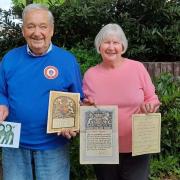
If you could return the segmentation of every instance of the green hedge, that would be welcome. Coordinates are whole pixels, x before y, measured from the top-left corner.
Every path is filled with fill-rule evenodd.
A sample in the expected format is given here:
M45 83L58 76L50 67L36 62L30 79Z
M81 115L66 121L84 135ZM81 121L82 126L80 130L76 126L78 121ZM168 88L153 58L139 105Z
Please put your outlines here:
M86 49L81 46L77 46L79 47L72 48L70 51L76 56L81 68L82 76L86 70L90 67L94 66L99 63L100 63L101 59L100 55L96 52L95 48L87 49Z
M162 152L165 155L173 155L171 154L177 155L179 154L180 146L180 95L180 83L179 78L175 80L171 74L162 74L159 78L155 80L156 89L159 96L162 104L160 108L160 112L162 113Z
M162 153L153 155L153 157L151 163L151 179L154 180L158 180L158 178L163 179L172 179L176 180L180 179L180 144L180 89L180 79L174 79L174 78L171 74L167 73L163 74L160 74L162 75L154 80L157 92L158 95L162 104L160 107L160 111L162 115L162 121L161 126L162 124L161 137L161 152Z
M69 49L75 47L79 44L83 46L84 48L89 49L93 48L93 43L95 36L103 25L109 23L117 23L122 26L128 39L129 47L126 55L131 58L138 59L142 61L178 61L180 58L180 48L179 50L180 38L179 30L180 24L180 6L179 0L168 1L166 0L112 0L113 1L105 0L88 0L84 1L80 0L67 0L63 3L59 4L49 0L49 6L53 13L55 18L55 31L53 39L54 43L62 47ZM20 45L24 43L21 33L20 28L7 21L8 25L3 32L0 32L0 43L0 59L7 50ZM22 7L13 7L15 14L21 14ZM6 20L10 12L3 12Z

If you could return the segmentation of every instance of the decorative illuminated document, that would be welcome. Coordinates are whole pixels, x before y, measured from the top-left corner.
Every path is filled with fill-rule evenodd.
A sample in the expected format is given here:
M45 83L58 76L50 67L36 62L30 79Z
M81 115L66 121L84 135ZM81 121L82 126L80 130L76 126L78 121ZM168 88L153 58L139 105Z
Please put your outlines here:
M151 113L147 114L134 114L132 117L132 156L142 155L143 154L156 153L160 152L160 148L161 130L161 114L159 113Z
M19 146L20 134L21 124L19 123L9 122L5 121L1 123L0 124L0 147L1 147L18 148Z
M119 155L118 134L118 110L117 106L81 106L80 109L80 164L118 164L119 162Z
M78 93L71 93L56 91L50 91L49 104L48 114L47 133L52 133L59 132L63 129L70 129L75 130L73 131L79 130L79 122L80 104L79 106L80 98L80 94Z

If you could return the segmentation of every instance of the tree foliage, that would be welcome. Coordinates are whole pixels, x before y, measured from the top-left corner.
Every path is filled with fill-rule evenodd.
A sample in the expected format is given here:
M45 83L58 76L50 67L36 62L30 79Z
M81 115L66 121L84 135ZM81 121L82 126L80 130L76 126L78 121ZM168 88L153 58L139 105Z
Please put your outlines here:
M176 79L170 74L165 73L167 74L161 74L161 76L155 79L155 84L157 92L158 95L162 104L161 103L160 110L162 119L161 126L161 153L159 154L154 155L151 164L151 174L152 180L158 179L156 178L158 177L164 179L179 179L180 177L180 156L179 152L180 146L180 135L179 137L180 131L180 79Z
M180 22L179 18L180 16L180 11L179 0L168 1L164 0L111 0L113 1L105 0L88 0L84 1L80 0L67 0L62 3L58 3L57 0L49 0L48 5L52 11L55 17L55 31L53 41L56 44L70 49L79 45L87 49L91 49L94 47L93 42L96 35L102 26L108 23L117 23L121 25L124 30L129 42L129 47L127 52L125 55L131 58L138 59L144 61L178 61L180 58L180 36L179 32ZM14 29L13 35L9 33L9 27L4 31L0 33L0 37L5 37L0 39L1 52L0 57L8 50L23 43L22 36L19 32L19 30L16 31L17 27L11 26L11 29ZM20 16L22 11L23 5L13 7L14 11ZM7 45L3 47L4 43Z

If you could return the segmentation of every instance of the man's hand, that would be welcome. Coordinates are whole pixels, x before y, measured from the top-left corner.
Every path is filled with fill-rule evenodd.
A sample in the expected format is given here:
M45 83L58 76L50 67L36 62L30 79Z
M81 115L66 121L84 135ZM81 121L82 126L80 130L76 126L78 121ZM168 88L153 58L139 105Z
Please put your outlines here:
M4 105L0 105L0 122L4 121L8 115L9 113L8 107Z
M58 136L61 135L67 138L67 139L71 139L71 137L75 137L78 133L78 131L74 131L70 129L62 129L61 132L57 133Z

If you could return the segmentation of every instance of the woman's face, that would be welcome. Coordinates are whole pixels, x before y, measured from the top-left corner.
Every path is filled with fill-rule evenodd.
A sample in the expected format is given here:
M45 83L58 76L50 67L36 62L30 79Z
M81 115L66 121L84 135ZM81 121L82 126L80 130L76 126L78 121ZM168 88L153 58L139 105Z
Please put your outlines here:
M121 58L122 50L123 52L123 47L121 42L117 36L115 35L109 35L108 37L104 39L100 46L100 53L102 57L103 61L110 62L118 60Z

